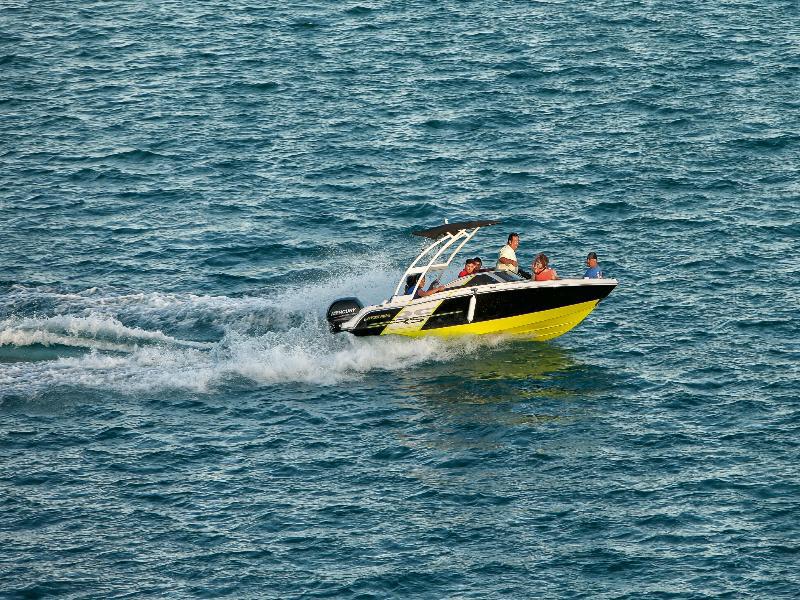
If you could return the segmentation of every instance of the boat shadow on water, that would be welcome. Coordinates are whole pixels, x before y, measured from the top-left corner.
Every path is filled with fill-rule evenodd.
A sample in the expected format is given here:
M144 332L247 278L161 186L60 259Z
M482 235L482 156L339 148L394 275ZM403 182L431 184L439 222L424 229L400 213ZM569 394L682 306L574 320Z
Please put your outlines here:
M605 389L605 384L598 380L597 366L582 363L570 350L555 345L517 341L506 341L495 347L480 347L466 356L445 363L427 364L400 375L398 389L407 397L425 406L427 411L447 421L462 425L541 426L549 424L566 424L593 411L591 399Z

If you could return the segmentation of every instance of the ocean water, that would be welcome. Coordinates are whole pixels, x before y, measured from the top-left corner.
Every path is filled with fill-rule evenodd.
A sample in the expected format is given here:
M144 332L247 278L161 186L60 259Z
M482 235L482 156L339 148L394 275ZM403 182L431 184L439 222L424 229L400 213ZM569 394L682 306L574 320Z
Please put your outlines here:
M800 596L800 347L797 328L800 134L800 9L797 1L514 1L172 2L0 2L0 596L11 598L796 598ZM328 334L323 312L334 298L353 294L370 303L386 297L420 244L409 233L446 219L499 218L504 224L482 231L473 250L490 263L510 230L521 233L521 261L546 251L562 277L580 275L590 249L620 285L579 328L546 344L500 338L451 340L359 339Z

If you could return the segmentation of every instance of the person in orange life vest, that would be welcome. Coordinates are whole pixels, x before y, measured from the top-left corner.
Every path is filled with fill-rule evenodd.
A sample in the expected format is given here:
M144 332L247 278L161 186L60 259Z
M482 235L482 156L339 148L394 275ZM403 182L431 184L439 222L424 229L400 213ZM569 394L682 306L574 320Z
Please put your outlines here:
M549 259L543 252L537 255L532 264L532 269L535 281L545 281L558 279L556 271L548 266L549 264Z

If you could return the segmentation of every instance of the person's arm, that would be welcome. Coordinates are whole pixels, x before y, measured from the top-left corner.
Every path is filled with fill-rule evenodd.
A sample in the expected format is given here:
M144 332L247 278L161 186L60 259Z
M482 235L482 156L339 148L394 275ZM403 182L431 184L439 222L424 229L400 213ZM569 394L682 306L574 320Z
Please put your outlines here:
M432 288L426 291L424 290L419 290L417 294L421 297L426 297L430 295L444 291L444 286L439 286L435 288Z
M498 258L498 262L502 263L507 265L518 266L518 262L516 260L510 259L502 256Z

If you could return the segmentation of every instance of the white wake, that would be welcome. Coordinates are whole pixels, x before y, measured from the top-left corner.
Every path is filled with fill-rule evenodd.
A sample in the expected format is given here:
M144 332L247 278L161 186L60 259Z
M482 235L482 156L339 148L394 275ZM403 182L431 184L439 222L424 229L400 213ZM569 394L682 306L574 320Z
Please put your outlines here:
M262 296L234 297L153 292L120 293L95 289L67 293L47 288L16 287L10 294L11 306L48 306L46 316L23 316L13 314L0 322L0 397L33 395L65 386L107 389L125 393L156 392L164 390L212 391L224 385L276 385L297 383L328 386L365 377L374 372L408 369L427 361L446 361L474 350L476 345L498 343L492 340L450 341L393 337L356 338L346 334L331 335L323 314L331 300L357 291L365 304L380 301L396 283L395 275L374 270L351 273L331 281L310 282ZM49 360L19 360L28 350L44 346L53 353ZM3 361L3 349L15 351L16 361ZM60 346L73 349L59 355ZM76 347L84 351L75 355Z

